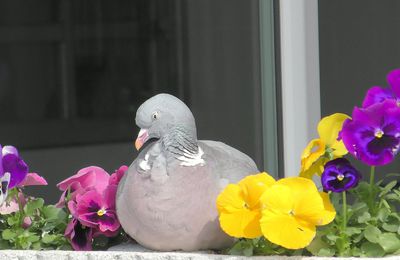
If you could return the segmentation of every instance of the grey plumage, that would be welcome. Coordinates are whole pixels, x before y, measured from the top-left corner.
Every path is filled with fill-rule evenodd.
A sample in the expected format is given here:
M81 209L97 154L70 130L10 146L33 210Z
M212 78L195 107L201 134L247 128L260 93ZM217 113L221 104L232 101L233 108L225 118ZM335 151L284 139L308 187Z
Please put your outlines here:
M197 141L195 121L191 112L183 102L169 94L159 94L146 101L137 111L136 122L141 129L142 136L137 139L141 141L147 141L153 138L158 139L141 150L137 158L133 161L124 177L119 184L117 196L117 214L122 226L127 233L139 243L148 248L161 251L178 250L191 251L205 249L219 249L229 246L233 240L220 229L216 207L216 199L221 190L229 183L237 182L247 175L259 172L253 160L239 151L221 142L207 141Z

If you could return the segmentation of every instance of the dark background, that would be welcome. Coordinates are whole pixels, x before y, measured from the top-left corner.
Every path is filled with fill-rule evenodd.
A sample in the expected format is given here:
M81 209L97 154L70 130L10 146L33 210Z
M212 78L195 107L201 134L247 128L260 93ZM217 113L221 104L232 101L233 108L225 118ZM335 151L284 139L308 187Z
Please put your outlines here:
M17 146L31 170L45 177L49 183L48 187L32 188L31 194L43 196L50 202L56 202L60 193L56 190L55 184L76 173L80 168L91 165L97 165L111 172L123 164L129 165L137 154L133 146L138 130L134 123L135 112L139 105L154 94L165 92L176 95L185 101L192 110L197 121L199 139L222 140L252 156L262 170L262 141L258 1L238 0L204 0L200 1L150 0L56 0L0 0L0 143L4 145L11 144Z
M351 115L354 106L361 106L366 91L373 86L387 87L386 75L389 71L400 67L400 1L394 0L377 1L373 0L354 0L350 1L342 0L331 1L327 0L319 0L320 73L321 95L321 111L323 116L338 112L345 113ZM397 155L395 162L389 166L377 167L377 177L384 177L378 173L388 172L400 172L400 162ZM357 162L357 166L365 173L369 173L369 168Z

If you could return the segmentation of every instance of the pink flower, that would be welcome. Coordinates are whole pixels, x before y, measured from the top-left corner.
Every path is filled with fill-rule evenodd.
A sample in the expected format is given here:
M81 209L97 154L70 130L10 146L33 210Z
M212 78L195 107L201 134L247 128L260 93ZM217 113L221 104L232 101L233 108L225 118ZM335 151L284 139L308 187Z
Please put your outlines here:
M12 198L11 201L4 203L0 206L0 215L5 215L17 212L19 211L19 207L18 202L16 199L17 198ZM22 207L25 206L27 200L22 192L18 193L18 200L20 200Z
M109 183L110 175L103 169L99 167L94 166L90 166L82 169L76 174L57 184L57 187L62 191L64 191L60 198L59 202L55 205L58 207L63 207L64 205L67 192L69 192L69 200L75 200L75 197L79 194L81 194L88 190L94 189L101 193L105 190Z
M102 194L95 190L91 190L82 195L78 195L76 198L76 214L81 222L88 227L97 228L102 232L114 232L118 230L120 226L119 222L116 215L115 205L115 201L117 186L115 185L110 185Z
M118 185L120 181L128 169L128 166L124 165L122 165L119 169L114 172L110 177L109 182L110 185Z
M68 225L66 230L65 235L75 250L91 250L91 245L93 238L102 235L109 237L115 236L119 233L120 224L116 215L115 202L117 187L119 182L129 167L123 165L110 176L106 171L98 167L92 166L80 170L77 174L61 182L57 186L63 193L59 201L55 206L62 207L66 206L73 218Z
M25 217L23 221L22 226L25 230L26 229L30 227L32 223L32 219L29 217Z
M99 167L94 166L90 166L82 169L76 174L57 184L57 187L62 191L66 191L73 182L78 182L82 188L86 189L90 188L94 188L100 192L102 192L108 185L109 178L109 174L103 169Z
M93 230L92 228L86 227L81 224L76 218L73 218L69 223L67 226L64 234L66 238L70 241L72 248L77 251L87 251L92 250Z
M47 181L42 177L40 176L36 173L28 173L22 182L18 184L18 187L35 186L41 186L48 185Z

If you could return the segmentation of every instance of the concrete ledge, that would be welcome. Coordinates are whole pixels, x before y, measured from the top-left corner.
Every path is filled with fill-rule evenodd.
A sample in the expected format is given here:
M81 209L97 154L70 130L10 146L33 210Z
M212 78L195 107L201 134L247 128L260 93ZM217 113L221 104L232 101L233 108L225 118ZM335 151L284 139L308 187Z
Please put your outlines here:
M254 260L275 260L299 260L303 259L312 260L344 259L342 260L357 259L359 258L346 258L324 257L308 257L296 256L292 257L282 256L263 256L249 257L211 254L211 252L195 252L191 253L185 252L153 252L138 245L128 243L130 244L123 244L110 248L109 251L88 251L84 252L66 251L53 251L9 250L0 250L0 260L4 260L8 259L13 260L115 260L195 260L204 260L208 259L215 260L237 260L241 259ZM384 258L390 260L400 259L400 256L392 256ZM364 259L372 259L376 260L378 258L361 258Z
M246 257L236 256L220 255L200 253L162 252L164 253L156 252L134 252L112 251L79 252L69 251L42 251L2 250L0 253L0 259L3 260L7 259L14 260L114 260L112 259L121 260L189 260L203 260L207 259L220 260L254 259L260 259L271 260L275 259L282 260L289 260L312 259L318 260L337 259L342 259L346 260L351 259L358 259L356 258L313 257L290 257L268 256ZM384 259L400 259L400 256L391 256ZM365 259L377 259L375 258L362 258Z

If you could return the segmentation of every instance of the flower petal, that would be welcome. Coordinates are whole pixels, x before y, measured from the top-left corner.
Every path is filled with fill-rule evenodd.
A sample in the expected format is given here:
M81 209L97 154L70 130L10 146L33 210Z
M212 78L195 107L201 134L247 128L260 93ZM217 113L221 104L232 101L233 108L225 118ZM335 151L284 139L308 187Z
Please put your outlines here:
M103 196L103 201L102 205L107 209L115 210L116 197L117 187L118 189L117 185L111 185L104 191Z
M243 192L245 199L247 206L252 209L258 207L259 207L259 203L261 195L264 193L267 188L271 186L275 183L275 179L271 176L265 172L262 173L254 175L250 175L241 180L238 184L241 189Z
M309 179L312 179L313 175L315 175L315 174L319 176L321 175L324 169L324 165L328 160L328 159L324 157L320 157L317 161L312 164L307 170L301 170L301 172L299 174L300 178L301 177Z
M387 80L391 87L393 91L397 96L398 97L400 97L400 69L396 69L389 72L389 74L387 76Z
M26 176L28 172L28 167L26 163L20 158L18 152L15 147L11 146L5 146L2 150L2 162L3 170L4 172L8 172L12 175L11 176L9 187L10 189L16 186L23 181Z
M271 242L289 249L298 249L303 248L309 245L315 236L316 232L315 226L301 220L299 220L292 216L279 212L273 210L265 209L262 214L262 217L260 221L262 233Z
M260 199L263 205L263 208L269 209L273 209L273 211L280 212L286 214L292 213L294 206L294 196L292 191L289 187L285 185L281 185L278 180L278 182L264 192Z
M350 118L348 115L340 113L336 113L329 116L322 118L318 125L318 131L320 138L324 144L330 147L334 145L336 145L336 149L341 150L345 149L345 147L340 148L340 144L336 144L337 143L338 143L339 132L341 131L343 124L346 119Z
M319 158L325 154L325 143L320 139L313 139L307 146L303 151L301 158L301 171L303 172L308 170Z
M33 186L37 186L48 185L47 181L42 177L40 176L36 173L28 173L25 178L18 186L20 187Z
M344 143L347 149L353 156L369 165L384 165L390 163L398 152L400 148L400 109L397 105L396 101L388 99L383 102L372 105L364 109L355 108L353 112L353 119L345 121L341 135ZM382 132L384 135L377 137L376 135L377 131L383 131L385 129L388 133Z
M324 206L324 210L321 223L317 225L325 225L330 223L335 219L336 215L336 211L333 205L330 200L329 195L328 193L324 192L320 192L320 195L323 201Z
M73 249L77 251L88 251L92 250L93 229L92 228L84 227L77 219L73 218L69 223L65 231L65 236L67 237L70 242Z
M379 103L384 101L387 99L393 99L394 97L394 95L391 89L387 88L382 88L378 86L374 86L367 91L366 95L362 104L362 107L365 108L377 103Z
M98 219L98 227L101 232L109 232L107 231L113 232L119 229L120 225L120 224L117 218L115 211L109 210L108 209L107 213L102 216L101 215Z
M247 209L241 209L232 213L228 213L222 212L219 217L220 225L223 231L229 235L233 237L239 238L243 237L246 238L254 238L258 237L262 235L260 226L259 222L261 217L261 213L259 210L255 210L251 211Z
M293 196L293 205L292 209L295 216L313 224L318 225L322 222L324 207L323 201L316 186L312 180L300 177L288 177L290 178L285 178L278 181L277 184L285 185L292 192Z
M121 167L112 174L111 175L109 179L109 184L112 185L118 185L120 181L127 171L128 170L128 166L122 165Z
M105 190L108 185L110 176L105 170L99 167L94 166L90 166L82 169L78 171L78 173L57 184L58 188L63 191L67 190L70 184L76 181L80 183L83 188L94 187L97 191L101 193Z
M217 198L217 208L220 215L219 217L220 225L223 231L229 235L235 237L240 237L253 238L257 237L261 235L261 231L259 225L259 220L261 216L261 213L259 209L252 209L252 210L248 207L246 207L246 203L244 195L242 190L239 185L233 184L228 184L224 190L220 194Z
M245 204L244 196L242 191L240 187L238 185L234 184L228 184L225 188L219 195L217 198L217 208L220 214L221 213L223 212L228 213L232 213L243 209Z

